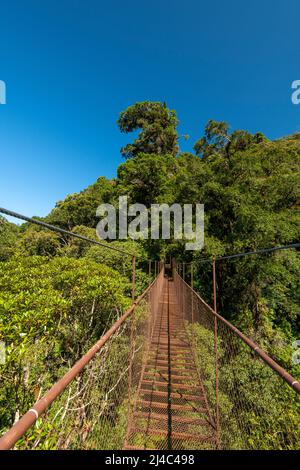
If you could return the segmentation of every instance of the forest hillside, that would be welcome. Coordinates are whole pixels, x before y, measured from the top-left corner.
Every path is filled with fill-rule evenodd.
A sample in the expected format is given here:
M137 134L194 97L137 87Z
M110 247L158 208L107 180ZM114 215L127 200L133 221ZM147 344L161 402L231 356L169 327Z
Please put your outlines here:
M117 170L117 177L110 180L101 175L91 186L60 201L43 221L96 240L97 208L103 202L113 204L117 209L119 196L128 196L130 202L144 203L148 209L152 203L205 204L205 245L202 251L185 251L185 240L102 241L138 255L137 294L141 293L151 279L147 270L146 260L169 260L171 256L180 262L193 263L195 289L212 305L212 286L211 263L202 263L203 259L299 242L300 214L300 133L272 141L261 133L252 134L244 130L232 130L226 122L209 121L190 153L180 151L181 136L177 132L178 122L177 113L160 102L143 102L134 104L121 113L118 120L120 131L127 134L129 142L121 151L124 161ZM17 415L27 410L34 399L52 383L89 348L130 303L131 275L131 258L115 252L26 223L18 226L0 217L0 340L4 338L7 346L7 362L0 372L3 385L0 390L0 431L8 428L15 420ZM286 250L281 252L218 262L217 268L218 311L253 339L295 376L299 378L299 370L291 363L292 343L300 337L299 307L300 303L300 258L298 250ZM42 373L46 361L47 371Z

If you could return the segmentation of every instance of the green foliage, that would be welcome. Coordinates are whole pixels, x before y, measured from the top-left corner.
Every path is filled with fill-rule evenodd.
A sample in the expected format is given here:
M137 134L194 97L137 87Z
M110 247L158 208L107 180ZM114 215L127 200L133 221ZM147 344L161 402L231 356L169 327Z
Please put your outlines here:
M92 245L87 248L84 254L85 258L107 266L111 267L128 279L132 280L132 273L133 265L131 256L125 255L121 252L108 249L104 246L108 244L105 240L100 241L105 245L101 246ZM150 278L147 272L147 265L146 261L147 257L146 253L141 244L133 240L126 240L124 241L117 241L109 242L109 247L110 246L120 250L123 250L130 253L134 253L137 257L136 266L136 295L140 295L150 283Z
M261 248L298 242L300 217L299 213L300 161L299 147L292 141L277 141L251 145L247 150L232 153L229 161L217 152L201 161L201 184L195 187L194 178L190 177L190 184L198 194L198 200L205 202L206 217L205 222L205 247L202 253L194 253L197 272L196 277L196 285L207 300L212 303L211 274L208 265L199 263L202 257L254 250ZM233 260L217 263L219 310L238 326L242 327L264 346L269 342L269 348L274 350L273 337L283 346L299 333L298 319L299 311L299 254L290 250L282 253ZM282 331L285 340L278 341Z
M85 240L71 236L65 235L60 248L59 255L77 258L83 257L90 247L94 247L95 245ZM101 241L97 237L95 229L82 225L78 225L80 226L75 226L72 230L73 234L74 233L96 241Z
M0 430L12 425L17 413L22 413L28 409L39 391L47 388L55 382L65 369L69 367L91 346L131 302L124 295L130 288L126 279L110 268L99 265L93 261L59 257L49 259L45 257L31 256L16 258L0 264L0 339L5 341L7 351L7 360L5 365L0 366L1 385L0 394Z
M15 245L17 241L18 231L18 227L15 225L7 221L0 215L0 261L4 261L10 258L13 254L15 250Z
M163 104L146 101L131 106L121 113L118 122L121 132L138 134L134 141L121 150L127 161L119 166L117 178L111 181L101 177L88 188L57 203L44 221L96 240L96 208L105 201L117 206L119 196L127 195L130 203L144 203L148 209L152 203L205 204L205 246L201 252L186 252L183 241L173 240L122 241L102 242L138 255L136 286L138 296L150 281L146 258L169 260L170 256L186 262L194 261L194 285L208 303L212 304L211 265L201 263L203 258L298 242L300 221L300 133L271 142L261 133L252 134L243 130L230 131L227 123L210 120L206 125L204 134L194 145L195 154L178 152L177 116ZM5 429L12 424L17 414L26 410L43 390L49 387L99 336L130 302L132 274L132 259L117 252L28 224L17 227L0 217L0 339L6 340L8 363L0 368L0 428ZM300 371L291 365L292 341L299 338L300 266L299 251L290 250L267 255L217 262L218 311L250 336L297 378ZM254 363L251 377L248 368L248 358L242 348L232 362L227 362L222 372L228 384L221 389L221 409L228 428L235 437L234 447L241 448L244 437L231 415L236 405L229 390L235 389L245 404L255 400L264 413L273 396L278 397L278 408L270 409L270 423L278 423L287 391L281 397L272 384L266 385L265 398L259 396L263 380L268 380L258 362ZM210 353L213 340L211 333L199 327L196 333L197 347L210 403L214 400L213 358ZM259 439L265 439L266 448L272 448L272 433L264 437L257 427L257 417L246 413L242 418L249 421L251 430L246 446L253 448ZM49 429L40 428L43 449L55 446L55 428L49 423ZM126 403L121 399L114 417L121 427ZM249 385L254 379L253 398L241 389L243 383ZM285 413L294 424L295 414L289 408ZM240 383L234 374L234 364L240 368ZM92 404L102 397L96 388ZM225 360L225 350L220 346L220 359ZM95 442L100 440L99 431L94 431ZM118 351L118 362L122 357L122 351ZM118 430L115 441L121 438ZM123 344L125 352L129 345Z
M105 345L89 363L63 393L57 398L44 416L18 441L17 448L22 449L107 449L120 449L123 445L127 427L129 408L133 406L139 382L136 378L141 367L143 356L145 352L144 332L147 327L149 311L147 304L142 301L137 307L133 318L129 318L123 323L122 327L113 334ZM131 382L131 389L130 400L128 400L129 360L130 354L133 360L135 382ZM134 338L133 343L133 349L131 345L131 338Z
M236 130L229 134L229 125L225 122L220 122L209 120L205 128L204 136L202 137L195 143L194 148L196 155L201 156L204 158L208 157L217 153L228 158L229 158L232 153L239 151L243 151L250 147L252 144L256 144L269 141L262 133L257 133L253 135L246 131L242 130Z
M46 256L51 257L56 255L60 247L60 237L55 233L48 230L35 225L30 225L19 240L18 247L20 252L24 255L29 255Z
M294 450L299 448L300 440L300 435L298 423L299 419L300 405L298 397L265 363L252 353L249 348L223 327L219 330L218 345L219 397L219 408L221 427L221 446L226 449L264 449L264 450L289 448ZM201 324L191 324L186 327L195 352L196 366L201 375L205 389L206 396L211 410L211 414L215 417L216 403L216 378L214 333L212 327L206 327Z
M166 105L159 102L152 102L148 101L141 102L129 107L121 113L118 121L118 125L121 131L127 133L138 130L142 130L133 143L127 145L121 149L122 155L127 158L131 158L141 153L162 155L167 154L177 155L178 149L178 137L176 129L178 123L175 111L169 110Z

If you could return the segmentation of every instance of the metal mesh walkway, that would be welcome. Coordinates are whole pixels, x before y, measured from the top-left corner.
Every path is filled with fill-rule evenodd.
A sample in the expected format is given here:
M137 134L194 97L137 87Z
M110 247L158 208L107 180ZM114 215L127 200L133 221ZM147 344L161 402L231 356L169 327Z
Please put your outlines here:
M173 281L165 279L154 327L147 358L139 387L138 396L132 417L129 421L129 425L125 449L210 449L215 448L215 432L212 418L210 414L204 388L198 375L188 337L185 331L183 314L178 303Z

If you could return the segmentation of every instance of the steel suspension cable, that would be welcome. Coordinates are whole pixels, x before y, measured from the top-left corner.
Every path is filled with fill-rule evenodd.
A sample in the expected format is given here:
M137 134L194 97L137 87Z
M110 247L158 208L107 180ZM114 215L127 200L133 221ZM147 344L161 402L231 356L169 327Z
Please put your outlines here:
M210 258L204 258L197 261L199 263L213 262L213 260L220 261L225 259L229 259L238 258L250 255L258 255L276 251L284 250L289 249L295 249L300 248L300 242L299 242L292 244L273 247L261 249L253 251L244 252L233 254L222 256L214 256ZM186 265L191 264L193 264L193 262L189 262L191 263L185 263Z

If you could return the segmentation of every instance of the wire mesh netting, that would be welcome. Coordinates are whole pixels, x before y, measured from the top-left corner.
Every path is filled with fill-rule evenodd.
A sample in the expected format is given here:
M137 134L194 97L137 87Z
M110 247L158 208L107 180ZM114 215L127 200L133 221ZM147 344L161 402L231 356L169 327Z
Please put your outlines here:
M194 357L198 372L202 379L209 405L217 429L217 446L224 449L299 449L300 445L300 408L299 395L249 346L245 343L227 323L215 315L213 311L183 280L175 271L174 278L179 309L184 317L187 332L191 342Z
M150 343L149 353L143 374L129 432L129 438L126 445L126 449L157 449L162 450L215 449L215 431L203 389L191 353L189 338L185 331L182 314L177 308L177 303L173 281L166 279L164 283L162 294L155 317L155 324Z
M149 341L154 324L155 317L150 313L157 311L157 307L163 280L162 270L156 280L135 305L132 312L109 338L93 358L60 395L56 398L48 409L24 435L18 441L15 448L20 449L122 449L124 444L133 405L135 401L141 375L149 347Z

